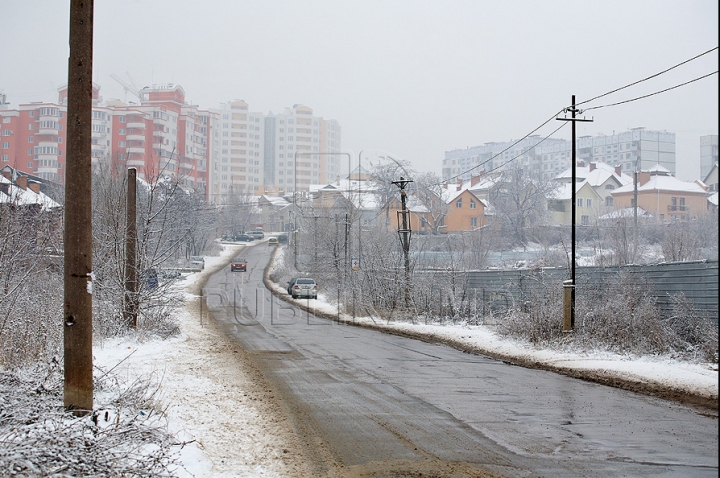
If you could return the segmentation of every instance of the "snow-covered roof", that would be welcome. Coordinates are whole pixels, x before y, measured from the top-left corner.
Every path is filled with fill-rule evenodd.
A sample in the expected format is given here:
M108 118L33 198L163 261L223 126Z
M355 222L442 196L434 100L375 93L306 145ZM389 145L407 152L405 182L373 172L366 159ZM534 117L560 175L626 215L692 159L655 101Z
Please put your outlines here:
M264 195L261 197L272 204L272 205L280 207L288 205L290 203L286 198L278 196L272 196Z
M343 178L345 179L338 179L332 182L323 184L313 184L309 186L309 192L317 192L321 190L355 191L373 191L377 189L376 185L372 181L366 180L362 180Z
M0 191L0 203L13 204L21 206L36 205L40 205L43 210L48 210L60 208L61 206L42 192L38 193L35 192L29 188L25 190L17 186L10 183L7 179L3 177L3 183L8 184L7 189L7 193Z
M571 183L561 183L548 194L548 199L563 200L572 200L572 187ZM590 185L588 181L586 180L581 182L576 183L576 193L580 191L585 185ZM597 196L597 192L592 187L588 188Z
M595 162L592 171L590 165L586 166L580 166L576 167L576 178L580 180L586 180L591 186L596 187L603 185L606 181L612 177L621 185L626 185L632 183L632 177L624 173L618 175L615 168L605 163L599 162ZM560 174L555 177L555 179L572 179L572 169L568 168Z
M708 202L709 202L715 206L718 206L718 195L719 193L717 191L708 197Z
M356 191L349 190L351 191L341 191L342 195L358 210L378 210L382 205L382 197L380 194L369 192L363 192L359 193Z
M671 191L689 193L695 193L706 194L706 191L699 185L694 182L688 182L682 181L671 175L653 175L647 182L638 185L638 192L655 190L664 191ZM634 192L634 185L632 183L613 190L611 194L619 193ZM659 166L661 168L668 172L666 169Z

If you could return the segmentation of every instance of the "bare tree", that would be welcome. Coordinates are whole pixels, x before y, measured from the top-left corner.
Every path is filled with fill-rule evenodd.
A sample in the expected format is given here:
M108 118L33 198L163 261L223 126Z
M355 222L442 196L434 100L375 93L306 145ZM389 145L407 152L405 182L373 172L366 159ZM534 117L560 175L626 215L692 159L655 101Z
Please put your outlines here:
M533 229L546 223L548 215L546 204L546 197L554 186L551 182L531 178L525 170L520 167L504 171L496 185L490 192L490 201L496 210L496 218L499 223L506 238L516 244L526 246L533 235Z

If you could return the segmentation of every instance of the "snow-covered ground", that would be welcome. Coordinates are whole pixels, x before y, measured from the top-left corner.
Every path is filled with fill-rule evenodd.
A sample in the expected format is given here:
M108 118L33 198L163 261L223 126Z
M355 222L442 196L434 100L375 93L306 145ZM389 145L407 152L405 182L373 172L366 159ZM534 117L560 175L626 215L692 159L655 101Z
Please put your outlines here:
M111 369L131 382L139 377L151 377L159 386L159 399L164 406L169 428L178 438L181 467L176 470L179 476L210 477L299 477L308 475L300 447L290 424L272 393L241 348L223 336L200 306L198 285L206 274L211 274L232 258L238 246L225 245L220 257L206 257L205 271L188 275L177 284L185 289L185 307L176 312L182 335L165 340L145 340L135 339L107 340L94 346L94 364L105 370ZM511 358L520 363L537 364L566 373L613 377L626 381L667 388L715 400L718 396L718 370L715 364L692 364L659 357L632 357L601 353L576 354L537 349L525 344L499 338L489 326L431 325L379 321L368 317L339 316L341 320L445 342L454 346L499 357ZM319 311L335 316L336 308L321 298L312 305ZM277 293L286 294L282 285L274 285Z

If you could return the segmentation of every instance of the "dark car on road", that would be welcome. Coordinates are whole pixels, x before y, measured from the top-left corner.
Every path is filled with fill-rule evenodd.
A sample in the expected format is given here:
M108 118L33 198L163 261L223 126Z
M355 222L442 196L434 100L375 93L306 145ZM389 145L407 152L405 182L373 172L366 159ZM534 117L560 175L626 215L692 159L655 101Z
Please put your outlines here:
M251 242L255 240L253 237L247 234L240 234L235 236L235 242Z
M277 236L279 244L286 244L288 240L288 238L286 234L281 234Z
M232 261L230 265L231 272L239 271L244 272L246 271L247 267L247 263L245 259L237 257L232 260Z

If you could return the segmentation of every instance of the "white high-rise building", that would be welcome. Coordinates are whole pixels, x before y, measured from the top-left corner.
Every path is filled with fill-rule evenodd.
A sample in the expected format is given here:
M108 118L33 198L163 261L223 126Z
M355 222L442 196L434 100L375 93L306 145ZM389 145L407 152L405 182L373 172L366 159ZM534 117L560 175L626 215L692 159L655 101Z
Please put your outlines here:
M516 143L512 141L488 143L483 145L447 151L443 160L442 177L447 180L459 177L464 180L469 180L472 174L503 169L520 165L534 175L546 179L550 179L570 167L572 156L570 140L552 138L544 139L536 135L522 139ZM602 162L614 167L620 165L623 171L648 170L657 164L675 174L676 169L675 134L662 131L650 131L643 128L635 128L626 132L610 135L584 136L576 138L576 160L583 160L587 165L591 162Z
M264 117L262 113L249 111L249 105L240 99L226 104L222 104L220 109L210 111L218 116L212 135L211 163L209 178L210 201L223 202L224 197L229 195L262 194L264 173L263 163L264 155Z
M285 108L283 113L275 115L271 112L265 118L265 180L266 192L277 194L285 194L296 191L308 191L311 185L331 181L339 174L343 156L341 152L341 128L337 121L314 116L311 108L304 105L295 105L291 108Z

